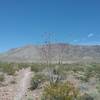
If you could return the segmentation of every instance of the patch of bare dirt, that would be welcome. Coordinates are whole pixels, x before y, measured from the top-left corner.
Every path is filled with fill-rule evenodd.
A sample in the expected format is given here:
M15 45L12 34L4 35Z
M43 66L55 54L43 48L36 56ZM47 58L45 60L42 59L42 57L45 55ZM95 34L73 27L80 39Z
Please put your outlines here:
M30 70L30 68L26 68L28 69L23 69L16 73L18 74L15 76L9 76L11 77L6 79L6 80L4 85L4 82L0 88L0 100L22 100L26 94L26 92L27 92L30 85L30 84L32 73Z

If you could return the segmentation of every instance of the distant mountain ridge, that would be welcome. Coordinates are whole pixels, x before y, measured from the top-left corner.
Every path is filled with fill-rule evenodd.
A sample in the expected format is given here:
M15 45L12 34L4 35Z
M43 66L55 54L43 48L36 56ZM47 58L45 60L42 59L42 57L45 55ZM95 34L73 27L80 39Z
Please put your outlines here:
M56 63L60 61L64 63L79 62L100 62L100 45L74 45L59 43L57 44L51 44L49 50L48 47L45 45L28 45L23 47L17 48L12 49L0 55L0 61L9 62L25 62L30 63L32 62L37 63L42 62L46 60L44 57L46 55L43 53L48 53L42 50L44 49L48 51L48 49L50 54L51 60L52 62L56 62Z

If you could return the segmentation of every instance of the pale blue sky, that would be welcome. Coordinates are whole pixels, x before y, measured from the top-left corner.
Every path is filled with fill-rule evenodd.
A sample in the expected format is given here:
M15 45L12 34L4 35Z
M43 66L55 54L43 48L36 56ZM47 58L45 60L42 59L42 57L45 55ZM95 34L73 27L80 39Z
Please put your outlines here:
M57 41L55 42L63 42L75 44L100 44L100 1L98 0L0 0L0 52L7 50L11 48L19 47L24 45L31 44L39 44L43 42L43 38L42 36L44 32L51 32L55 33L53 38Z

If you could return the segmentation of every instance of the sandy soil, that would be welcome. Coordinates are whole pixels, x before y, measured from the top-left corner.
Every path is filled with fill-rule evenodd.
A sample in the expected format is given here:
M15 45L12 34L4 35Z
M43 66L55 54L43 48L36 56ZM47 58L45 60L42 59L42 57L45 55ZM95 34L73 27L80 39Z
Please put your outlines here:
M30 85L31 78L32 76L32 71L31 73L30 68L26 68L28 69L23 69L18 72L17 75L18 76L13 76L15 80L13 80L17 82L14 84L9 83L7 86L4 86L0 87L0 100L23 100L23 99L26 94L26 92L27 92Z

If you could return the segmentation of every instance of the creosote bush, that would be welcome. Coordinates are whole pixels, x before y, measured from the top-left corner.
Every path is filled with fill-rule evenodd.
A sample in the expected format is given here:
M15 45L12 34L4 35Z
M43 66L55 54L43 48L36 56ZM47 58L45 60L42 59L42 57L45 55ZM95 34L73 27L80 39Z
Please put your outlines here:
M76 99L77 100L79 93L79 91L73 86L74 85L68 82L67 83L63 83L53 84L47 85L44 89L43 93L42 100L75 100Z

